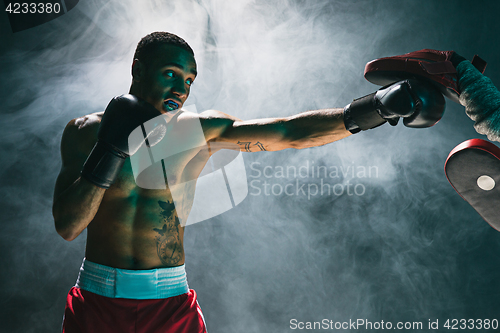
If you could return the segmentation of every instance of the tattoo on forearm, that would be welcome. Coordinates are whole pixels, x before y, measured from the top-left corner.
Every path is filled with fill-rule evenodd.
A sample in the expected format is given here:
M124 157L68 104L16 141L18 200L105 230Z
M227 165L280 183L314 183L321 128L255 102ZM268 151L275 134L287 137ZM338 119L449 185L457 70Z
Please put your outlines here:
M248 152L250 151L250 147L249 149L251 142L242 142L238 141L237 144L242 145L244 145L244 149Z
M175 210L173 201L171 202L157 201L162 210L160 215L164 222L162 229L155 228L152 230L159 234L155 238L157 246L157 254L163 264L169 266L177 265L183 259L183 251L179 233L180 222L177 216L175 216Z
M237 144L245 146L244 147L245 151L250 152L251 150L251 146L258 146L261 151L266 151L262 143L258 142L252 144L252 142L242 142L238 141Z
M263 145L262 143L258 142L256 142L255 145L257 145L261 150L262 151L266 151L266 150Z

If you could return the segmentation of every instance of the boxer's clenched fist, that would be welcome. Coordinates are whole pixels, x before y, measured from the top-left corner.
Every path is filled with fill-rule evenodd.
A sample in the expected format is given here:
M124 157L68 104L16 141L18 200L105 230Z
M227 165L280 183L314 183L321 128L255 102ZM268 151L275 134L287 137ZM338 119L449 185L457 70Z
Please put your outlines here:
M403 122L405 126L419 128L431 127L441 119L445 109L445 100L443 96L435 87L415 79L407 79L387 86L380 89L376 92L361 98L355 100L344 108L344 122L347 130L355 133L361 130L366 130L379 126L387 121L392 125L396 125L400 118L404 118Z
M127 157L134 153L140 147L129 147L129 135L133 130L147 121L161 115L162 114L150 104L130 94L125 94L112 99L108 105L102 118L98 133L98 140L83 167L81 172L82 176L94 184L102 188L109 188L118 175ZM136 144L140 145L141 141Z

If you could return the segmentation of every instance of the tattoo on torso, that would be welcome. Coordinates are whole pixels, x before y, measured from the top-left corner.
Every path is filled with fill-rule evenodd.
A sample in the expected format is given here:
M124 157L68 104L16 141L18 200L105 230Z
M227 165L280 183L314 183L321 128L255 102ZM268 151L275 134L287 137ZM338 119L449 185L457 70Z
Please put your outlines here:
M183 249L179 233L180 223L178 218L175 214L175 206L173 202L167 201L168 202L158 201L159 206L162 210L160 215L163 225L161 229L156 228L152 229L159 234L155 238L157 246L157 254L163 264L169 266L174 266L179 264L183 257Z

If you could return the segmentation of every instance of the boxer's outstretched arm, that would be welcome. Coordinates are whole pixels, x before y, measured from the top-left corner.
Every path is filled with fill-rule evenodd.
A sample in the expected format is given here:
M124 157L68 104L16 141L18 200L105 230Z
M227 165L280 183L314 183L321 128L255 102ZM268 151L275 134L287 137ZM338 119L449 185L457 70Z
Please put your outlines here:
M324 145L338 140L363 130L368 130L379 126L386 122L396 125L401 117L405 126L410 127L422 128L432 126L440 120L445 110L445 103L443 95L436 89L427 83L412 79L406 79L381 88L376 92L357 99L342 109L338 108L309 111L285 118L272 118L243 121L218 111L205 111L200 116L205 135L210 147L236 149L249 152L260 151L272 151L290 148L300 149Z
M220 148L227 144L227 148L232 149L237 146L243 152L274 151L290 148L300 149L324 145L348 136L352 133L345 129L343 117L344 109L328 109L304 112L293 116L281 118L268 118L244 121L221 112L212 110L203 112L200 116L209 143Z
M74 120L69 122L64 131L61 144L62 167L57 179L54 192L53 211L53 215L57 232L65 239L69 241L73 240L84 230L94 217L98 209L105 192L105 189L96 186L80 176L80 172L85 161L89 153L88 148L93 146L85 142L86 138L93 137L86 132L93 131L92 125L83 127L76 125Z

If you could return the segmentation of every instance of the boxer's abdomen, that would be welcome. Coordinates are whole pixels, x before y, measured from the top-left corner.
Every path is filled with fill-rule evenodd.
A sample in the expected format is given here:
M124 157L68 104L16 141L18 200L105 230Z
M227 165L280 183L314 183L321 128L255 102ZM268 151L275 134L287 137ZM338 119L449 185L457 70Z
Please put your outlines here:
M183 231L178 215L178 210L182 210L184 215L189 208L194 196L194 189L185 188L183 192L185 200L183 201L184 207L175 207L170 189L162 190L147 190L137 187L126 163L123 171L118 180L106 193L95 217L88 227L86 257L93 262L113 267L127 269L147 269L177 266L184 264Z

